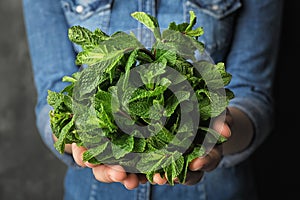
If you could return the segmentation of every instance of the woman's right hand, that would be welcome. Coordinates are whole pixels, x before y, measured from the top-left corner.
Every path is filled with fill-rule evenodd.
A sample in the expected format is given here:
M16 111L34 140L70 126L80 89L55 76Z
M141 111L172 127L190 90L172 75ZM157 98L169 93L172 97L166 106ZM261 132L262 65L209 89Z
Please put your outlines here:
M72 155L74 159L74 160L79 166L83 167L87 167L91 168L94 175L94 176L98 181L107 183L118 182L122 183L127 189L131 190L137 187L141 183L146 183L147 181L146 177L142 175L131 173L127 173L122 166L116 165L97 164L93 164L83 161L83 154L87 149L79 146L75 143L72 144L66 144L65 147L65 152ZM54 141L55 141L58 139L54 136Z

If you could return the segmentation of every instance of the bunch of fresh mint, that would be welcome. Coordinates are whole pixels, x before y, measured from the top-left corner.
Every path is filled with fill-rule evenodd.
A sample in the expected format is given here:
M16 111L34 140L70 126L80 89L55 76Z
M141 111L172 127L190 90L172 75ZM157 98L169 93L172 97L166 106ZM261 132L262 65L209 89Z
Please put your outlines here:
M101 164L117 164L123 166L128 172L137 173L144 173L151 182L155 172L165 175L170 185L174 184L173 180L177 176L181 184L185 182L188 165L195 158L204 155L206 150L204 143L211 144L221 143L226 140L210 128L210 120L224 112L229 102L235 96L229 89L224 88L231 81L231 75L225 71L225 67L223 63L214 64L206 60L202 60L197 57L205 52L204 46L197 38L203 34L203 29L200 27L193 29L196 22L196 15L191 10L189 23L177 24L173 22L169 24L169 28L161 32L157 19L143 12L134 12L131 16L151 30L156 40L151 49L145 48L132 32L128 34L121 31L108 35L99 29L92 31L80 26L74 26L69 29L69 37L72 42L82 47L82 51L77 55L76 64L89 66L71 76L65 76L62 81L70 83L61 92L48 91L47 102L54 108L49 112L52 131L58 139L54 146L60 153L64 152L65 144L76 143L89 149L83 155L84 161Z

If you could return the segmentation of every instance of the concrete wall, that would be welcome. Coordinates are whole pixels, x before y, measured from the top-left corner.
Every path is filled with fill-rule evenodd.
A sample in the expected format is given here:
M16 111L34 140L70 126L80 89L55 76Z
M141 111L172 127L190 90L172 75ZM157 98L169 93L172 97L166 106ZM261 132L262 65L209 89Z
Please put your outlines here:
M36 97L31 68L25 35L22 14L21 0L0 0L0 199L3 200L50 200L54 200L62 199L63 185L63 178L65 171L65 166L55 157L50 152L42 142L37 132L35 125L34 109Z
M66 167L54 157L41 141L35 126L34 108L36 96L25 35L22 13L21 0L0 0L0 200L22 200L26 199L35 200L45 200L62 199L63 185L63 178ZM294 161L299 157L294 153L298 151L295 137L299 134L297 117L299 108L298 98L299 80L296 69L300 67L298 63L300 42L299 36L300 32L295 26L299 26L297 14L300 7L299 1L286 1L283 32L279 62L279 66L276 79L277 114L276 129L269 139L253 156L258 186L262 199L270 198L274 195L280 197L285 195L288 200L297 194L296 185L297 181L296 174L299 168ZM297 23L292 26L290 22Z

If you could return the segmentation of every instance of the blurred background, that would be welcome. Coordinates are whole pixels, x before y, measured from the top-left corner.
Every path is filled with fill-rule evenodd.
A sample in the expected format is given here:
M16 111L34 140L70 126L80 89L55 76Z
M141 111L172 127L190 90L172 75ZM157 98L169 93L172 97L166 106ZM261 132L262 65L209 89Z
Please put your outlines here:
M35 107L36 95L33 80L23 21L22 5L21 0L0 0L0 84L0 200L49 200L57 200L62 199L63 185L63 178L65 171L65 166L53 156L42 142L35 126L34 105Z
M34 108L36 97L23 21L21 0L0 0L0 101L0 200L45 200L62 199L63 187L63 179L66 168L43 144L35 126ZM299 193L297 185L299 167L296 152L298 152L296 136L299 132L297 121L298 117L298 96L299 78L297 73L300 42L297 13L300 9L300 1L285 1L281 46L276 77L276 107L277 111L276 128L273 134L257 151L253 156L255 174L260 195L262 200L275 196L282 199L293 199Z

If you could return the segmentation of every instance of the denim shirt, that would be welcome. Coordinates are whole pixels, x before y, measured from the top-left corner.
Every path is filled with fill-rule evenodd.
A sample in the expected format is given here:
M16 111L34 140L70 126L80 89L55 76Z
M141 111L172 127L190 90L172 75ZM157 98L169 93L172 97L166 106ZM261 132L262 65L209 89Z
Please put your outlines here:
M278 50L281 14L281 0L265 0L261 1L239 0L45 0L41 1L35 0L23 0L24 16L34 76L35 85L37 90L36 121L39 132L45 143L57 157L70 166L77 167L71 156L64 154L59 154L54 148L48 113L51 109L46 100L48 90L59 91L67 85L60 80L65 75L70 75L80 69L75 64L75 57L80 48L69 41L67 34L68 28L74 25L80 25L92 30L99 28L110 35L119 30L136 30L137 38L147 46L147 42L151 41L151 35L134 19L129 14L135 11L143 11L156 17L161 27L166 28L171 21L178 23L189 20L189 11L193 10L197 17L196 26L202 26L205 34L199 38L205 45L207 51L215 62L225 62L226 70L232 74L232 80L228 87L235 93L235 98L230 102L230 106L234 106L245 112L252 121L255 131L255 135L251 143L244 151L234 154L224 156L218 167L223 168L233 167L245 160L257 149L272 131L274 124L274 115L273 82Z

